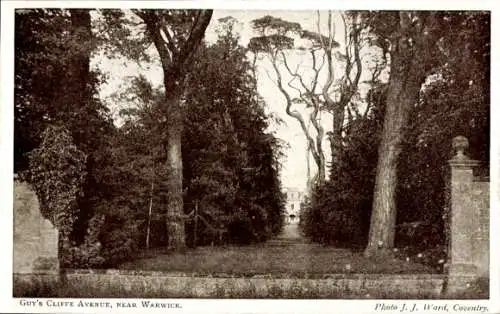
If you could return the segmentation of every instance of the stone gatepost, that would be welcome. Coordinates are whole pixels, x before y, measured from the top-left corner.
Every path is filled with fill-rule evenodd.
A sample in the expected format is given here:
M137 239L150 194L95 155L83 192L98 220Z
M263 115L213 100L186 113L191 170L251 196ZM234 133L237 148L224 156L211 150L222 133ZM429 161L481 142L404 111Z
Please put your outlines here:
M51 222L43 217L40 211L40 205L35 192L28 183L19 181L15 175L14 186L14 208L13 267L13 274L58 274L59 270L58 253L58 232Z
M469 145L467 138L462 136L458 136L453 139L453 148L456 153L454 157L449 161L451 168L451 202L450 225L450 234L451 238L450 245L447 292L451 294L468 289L469 284L476 278L476 267L474 261L474 241L473 236L476 216L474 212L473 195L472 196L474 174L473 169L479 165L479 161L470 159L465 153Z

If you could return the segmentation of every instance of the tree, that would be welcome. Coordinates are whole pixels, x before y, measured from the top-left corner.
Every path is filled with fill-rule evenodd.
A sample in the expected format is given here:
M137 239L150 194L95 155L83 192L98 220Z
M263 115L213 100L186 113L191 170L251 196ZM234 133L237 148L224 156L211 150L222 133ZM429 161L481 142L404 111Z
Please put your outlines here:
M383 120L385 101L385 85L375 83L367 93L370 103L368 113L355 113L343 127L342 150L338 156L339 162L335 167L336 175L331 177L324 185L315 189L301 211L300 225L305 235L312 240L324 244L330 244L341 247L358 248L366 246L369 227L377 158L377 149L383 124Z
M325 133L320 121L321 111L327 111L333 114L332 131L329 135L332 156L332 165L338 164L338 157L341 149L342 131L345 121L345 113L351 104L352 98L356 95L362 71L362 65L360 51L362 47L362 40L361 29L356 12L342 15L345 31L344 38L345 42L344 53L335 50L341 46L335 40L335 27L331 11L329 10L327 20L328 35L321 34L321 14L317 13L317 32L302 29L301 25L270 16L266 16L253 21L253 28L260 36L252 38L249 44L250 49L255 55L254 63L259 53L267 56L274 70L276 84L286 101L286 110L287 114L298 121L307 141L307 151L311 153L318 169L316 183L324 183L326 176L326 163L322 143ZM295 67L289 60L297 56L296 52L309 53L309 58L307 64L308 71L301 71L302 62ZM298 110L292 108L298 104L303 104L310 112L307 121ZM295 39L305 40L305 46L295 46ZM340 79L335 79L335 72L343 68L343 73ZM308 122L314 127L316 137L309 131Z
M361 51L363 47L366 35L362 26L361 21L360 14L356 12L347 12L341 15L343 21L344 31L344 54L338 51L336 55L332 53L331 47L322 42L323 48L327 57L328 65L328 74L327 81L323 88L322 93L325 103L326 110L332 113L332 131L329 135L331 154L331 162L332 164L331 175L334 176L340 175L336 170L341 162L340 158L343 152L343 134L346 121L345 116L347 112L349 121L353 120L353 116L360 118L359 102L355 101L355 96L357 96L361 77L363 71ZM335 67L332 55L343 65L344 69L343 74L336 84L334 71ZM330 11L328 16L329 34L330 38L334 31L331 20L332 18ZM366 117L371 108L369 101L362 117ZM336 93L337 98L330 95L332 88ZM319 13L318 15L318 24L319 22Z
M251 64L246 56L246 49L238 44L238 38L233 26L238 21L224 17L219 25L219 38L215 44L202 43L194 56L191 72L198 75L190 75L185 79L184 106L182 141L184 199L184 212L188 219L186 225L186 244L194 245L219 244L213 236L219 233L225 235L223 240L236 243L245 243L261 241L280 231L282 222L283 200L279 185L279 145L274 135L264 133L269 123L264 111L264 103L258 95ZM164 95L160 89L153 87L145 77L139 77L132 80L131 88L117 93L116 102L132 102L139 106L122 110L124 124L119 129L120 144L115 151L117 156L104 173L110 178L107 190L121 190L132 199L150 199L150 194L146 192L147 182L135 182L140 178L149 180L148 169L155 169L151 234L153 247L162 245L158 235L165 227L156 228L158 218L167 215L163 208L164 200L160 195L167 190L162 182L167 174L160 173L161 167L151 166L148 156L152 150L154 165L162 165L165 157L161 150ZM150 204L144 202L128 203L127 218L144 220ZM194 217L195 213L199 214L196 230ZM127 181L123 177L135 178ZM113 214L116 218L125 216Z
M211 19L212 11L208 10L193 11L185 10L135 10L134 12L144 21L148 35L158 51L164 76L165 100L162 108L165 119L164 125L165 133L164 139L167 158L165 166L168 170L169 175L167 180L168 194L166 205L168 213L167 226L169 237L169 248L173 250L183 249L185 245L185 237L183 211L182 165L181 140L183 121L182 97L184 90L184 82L187 71L197 48Z
M484 162L483 172L488 169L489 148L489 14L482 12L443 12L442 36L438 42L438 52L434 52L433 66L410 108L409 118L402 130L401 152L397 162L396 202L397 206L395 245L403 249L407 247L416 254L428 252L435 258L436 265L444 255L448 216L447 199L449 176L448 160L453 156L449 145L450 139L460 133L471 139L470 155ZM369 232L378 155L389 86L379 78L384 65L383 61L374 65L366 100L368 112L350 115L344 128L343 151L337 176L332 176L328 182L314 193L302 214L301 224L307 236L318 242L352 246L354 244L366 246ZM388 48L386 38L374 35L370 40L383 48ZM377 16L387 27L389 19ZM361 233L353 235L353 229Z
M436 68L435 73L421 91L418 103L411 109L409 122L405 128L405 139L402 146L402 151L398 165L399 176L397 194L398 213L397 224L416 222L420 222L422 226L419 231L426 231L428 235L425 239L420 235L414 238L422 245L445 245L449 216L448 191L450 168L448 162L452 155L449 143L454 136L465 135L470 141L469 157L482 161L482 166L475 170L475 175L483 175L489 168L490 98L489 66L490 62L490 15L485 12L453 12L453 35L444 37L441 47L440 66ZM401 239L396 238L396 245L401 245L415 239L406 237Z
M90 14L88 9L76 10L54 9L16 10L15 111L15 171L37 171L33 163L29 164L27 156L41 149L40 145L64 136L58 136L59 132L51 131L55 127L66 130L69 134L70 142L86 156L84 168L87 174L79 187L82 193L78 193L69 201L74 202L74 216L61 232L61 237L64 241L64 265L70 264L71 254L85 250L98 243L95 231L102 220L102 216L96 216L88 196L101 189L92 183L96 170L94 159L105 141L102 135L113 130L112 123L107 115L107 110L95 96L96 87L99 80L99 74L90 70L90 56L95 47L95 41L92 35ZM43 177L48 180L62 180L67 183L67 178L54 176ZM95 224L89 234L89 219ZM47 187L56 183L46 182ZM83 242L86 248L80 247ZM56 138L46 139L52 136Z
M396 188L398 181L397 170L398 160L404 138L404 128L408 121L411 108L417 103L422 85L426 79L439 64L440 49L444 36L451 35L450 22L453 18L445 12L400 11L400 12L368 13L367 23L373 32L377 35L383 48L390 56L390 78L387 93L386 109L378 159L368 245L365 251L365 255L372 255L390 248L394 245L396 217L397 212L396 201Z
M76 145L87 154L96 149L100 144L100 132L106 132L112 125L107 115L108 110L95 96L95 89L99 80L99 74L89 69L90 54L96 46L91 31L89 10L35 9L34 10L16 10L16 25L15 42L16 48L15 71L15 148L16 156L15 160L16 170L26 169L26 158L22 155L38 146L41 141L41 134L49 124L63 123L71 133Z
M277 161L279 154L279 146L275 137L265 133L269 119L264 112L264 103L257 92L253 66L246 56L247 50L237 43L239 37L234 29L237 21L229 16L220 20L218 26L218 39L214 45L201 45L195 59L193 73L199 73L188 77L187 84L189 88L185 97L188 104L183 138L184 174L186 190L186 209L189 213L195 208L196 204L207 222L222 229L227 232L228 240L235 243L246 243L264 240L281 229L283 204L279 184L279 165ZM198 227L198 244L210 243L211 228L200 223ZM188 230L194 228L194 224L188 224Z
M60 238L60 250L59 257L62 265L68 266L68 253L71 247L70 238L74 224L78 216L79 210L77 199L81 195L86 173L86 155L74 145L70 133L62 127L49 126L43 133L43 140L41 146L29 153L29 170L22 172L22 177L33 186L40 202L40 207L42 215L49 220L59 232Z

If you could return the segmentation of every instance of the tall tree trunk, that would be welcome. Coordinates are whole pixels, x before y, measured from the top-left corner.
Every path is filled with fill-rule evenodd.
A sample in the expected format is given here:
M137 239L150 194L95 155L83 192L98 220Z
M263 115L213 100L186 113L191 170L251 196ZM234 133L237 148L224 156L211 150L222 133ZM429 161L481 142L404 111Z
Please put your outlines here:
M168 236L168 249L173 250L181 250L186 249L183 200L183 170L181 146L181 142L183 123L183 111L181 103L183 93L184 83L188 68L203 37L212 15L212 10L205 10L193 11L194 22L189 32L188 38L183 40L183 44L178 47L174 43L167 25L160 18L161 14L153 10L135 10L134 12L145 22L149 35L154 43L160 57L164 76L165 96L165 104L161 107L164 111L166 120L165 129L166 139L165 137L167 158L165 166L168 172L166 185L168 189L168 193L166 201L167 215L166 224Z
M165 166L168 172L166 185L168 190L166 202L167 213L166 224L168 235L168 248L171 250L182 250L186 248L185 233L183 193L183 167L181 146L183 122L181 103L182 85L179 81L174 79L174 84L167 81L169 76L165 82L165 87L168 92L166 94L166 115L167 119L166 132L166 152L167 156Z
M344 117L345 105L335 105L333 113L333 129L330 137L331 157L331 170L330 177L332 178L338 176L337 170L340 164L340 160L342 153L342 130L344 122Z
M307 192L310 193L312 192L312 182L310 164L310 150L309 145L306 145L306 172L307 180L306 184L307 188Z
M318 153L318 177L316 183L319 185L323 185L326 180L326 161L324 153L322 146L322 144L324 133L322 126L316 121L312 121L317 133L316 138L316 149Z
M90 63L90 59L93 47L93 40L91 26L91 18L89 9L70 9L71 31L71 40L69 48L71 51L71 57L68 63L66 82L60 82L65 88L61 89L62 94L61 99L64 110L60 112L62 120L61 122L66 125L71 132L76 145L91 156L89 156L88 164L92 164L92 159L91 152L98 148L94 145L99 141L89 132L89 122L99 114L90 105L90 101L92 96Z
M75 97L73 100L75 103L69 105L83 105L88 101L89 95L89 90L87 86L89 78L90 67L91 41L92 36L91 29L91 24L90 9L75 9L70 11L71 13L72 35L72 39L83 46L82 48L74 52L69 70L70 88L70 97Z
M83 121L80 117L80 111L86 107L90 96L90 89L88 88L90 68L91 43L92 39L90 9L75 9L70 11L70 40L69 45L65 47L70 51L71 57L67 65L67 71L60 85L60 90L55 101L60 102L62 110L59 110L55 113L56 121L64 125L70 131L76 145L87 153L85 139L81 134ZM88 222L92 214L85 210L78 211L78 219L66 228L59 230L61 256L68 257L68 250L71 246L71 240L76 239L76 244L79 245L85 241L85 231ZM60 38L64 37L61 33ZM74 201L80 201L78 198ZM80 206L81 204L72 206Z
M397 171L398 158L401 151L401 145L404 138L404 127L407 123L411 106L416 103L421 86L425 79L426 73L421 63L425 61L424 52L418 51L412 51L405 38L400 38L394 51L391 55L391 72L386 105L386 110L377 166L371 219L368 243L364 254L368 256L386 251L394 246L396 217L397 213L396 201Z
M153 205L154 185L154 178L152 182L151 181L150 198L148 214L148 217L146 235L146 249L148 249L149 251L150 245L150 239L151 227L152 209Z
M369 241L366 251L366 255L372 255L377 249L385 249L393 247L394 243L396 216L396 211L395 195L397 180L396 165L401 150L400 145L403 139L403 122L407 120L410 107L407 103L409 99L404 99L402 83L393 81L389 87L391 92L388 96L386 113L382 137L382 141L379 148L379 156L377 166L373 205L369 235Z
M440 61L435 57L436 49L436 44L443 35L443 25L446 21L440 12L427 12L401 11L397 14L399 19L396 30L389 36L391 43L390 52L391 68L390 79L387 94L386 110L377 166L371 219L368 243L364 254L368 256L386 251L394 246L396 217L397 213L396 203L397 167L398 160L401 150L401 145L404 138L404 128L408 121L411 106L417 102L420 89L430 71L438 65Z

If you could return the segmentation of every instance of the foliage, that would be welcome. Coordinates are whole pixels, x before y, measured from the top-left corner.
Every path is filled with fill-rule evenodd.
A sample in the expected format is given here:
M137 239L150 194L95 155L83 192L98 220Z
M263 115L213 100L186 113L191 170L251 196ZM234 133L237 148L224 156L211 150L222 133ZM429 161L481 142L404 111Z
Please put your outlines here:
M95 173L92 184L102 188L98 191L85 197L94 215L105 215L105 220L101 227L99 237L102 244L102 255L105 259L104 267L109 267L135 255L145 242L146 228L148 217L148 209L151 198L151 184L154 184L153 204L155 209L152 214L153 237L151 242L154 246L165 244L164 220L165 210L160 206L162 193L165 193L164 185L165 173L162 168L156 166L160 163L155 154L154 138L148 129L141 125L135 125L127 123L107 137L108 146L102 149L95 159L96 167L99 171ZM84 225L91 226L90 221Z
M138 63L145 62L150 62L154 60L152 56L146 52L151 45L151 42L145 34L145 27L140 19L131 12L127 10L115 9L96 9L94 12L96 16L92 24L94 39L98 48L93 52L96 54L104 55L108 58L113 59L117 59L124 58L130 61Z
M78 246L74 245L70 247L66 253L62 257L62 265L66 265L75 268L89 268L101 266L106 260L102 255L101 251L102 245L99 238L104 221L104 215L95 215L89 220L87 234L85 235L83 243Z
M45 177L39 177L36 184L46 188L51 186L51 179L56 184L70 184L64 188L71 189L73 184L70 180L72 174L68 173L67 178L59 177L46 173L51 167L57 169L64 167L64 163L59 165L57 160L41 159L36 162L47 163L45 170L37 168L36 164L28 165L27 153L38 147L51 144L53 157L64 158L64 150L71 149L87 156L82 166L87 173L81 178L74 173L74 180L81 179L78 183L78 195L74 197L61 197L68 202L72 202L68 218L62 231L66 251L60 256L62 264L66 267L73 264L85 267L91 264L95 266L101 264L102 260L99 256L99 234L103 213L96 212L99 197L105 194L105 187L97 180L102 170L100 162L103 153L102 148L109 144L108 139L114 128L108 115L108 110L97 98L96 88L99 82L99 73L90 71L89 65L91 52L95 51L97 43L91 35L89 10L38 9L16 11L15 110L15 172L28 169L28 173L45 173ZM48 133L43 141L53 141L42 144L42 136L44 129ZM64 147L65 141L71 141L71 146ZM62 135L64 142L57 143Z
M409 122L404 129L404 139L398 164L397 205L396 246L413 260L425 262L441 269L446 260L446 225L449 219L447 197L449 174L448 160L452 157L451 138L463 133L471 142L469 157L483 161L483 171L488 168L489 148L489 84L488 66L490 57L489 50L489 15L484 13L458 14L462 17L455 30L454 36L446 36L441 48L446 62L432 69L435 74L428 78L422 89L417 103L411 108ZM340 178L334 177L316 191L303 214L302 225L307 235L318 242L342 245L365 242L367 234L366 220L370 213L377 154L386 95L386 85L373 86L369 94L376 101L367 119L356 119L348 123L344 141L345 153L341 159ZM351 225L359 226L359 241L351 241ZM458 55L451 51L462 51Z
M34 9L28 10L16 11L15 36L15 120L14 137L15 171L21 171L27 168L28 163L25 154L40 145L42 133L49 124L64 125L70 132L77 147L89 155L100 145L100 134L109 130L112 125L107 115L109 110L96 98L95 89L99 81L100 73L94 72L73 76L75 65L85 64L85 59L91 50L95 48L95 43L89 38L80 36L74 29L72 24L70 10L58 9ZM79 86L84 86L85 91Z
M256 91L256 84L251 65L245 54L246 50L237 43L237 36L232 29L236 20L229 19L222 23L218 41L212 46L202 47L196 57L192 75L187 82L189 89L185 97L188 104L183 139L184 173L184 184L187 189L186 198L186 211L191 212L194 208L195 204L199 204L200 214L208 224L200 222L198 240L200 244L210 244L214 231L212 227L221 228L227 232L230 242L244 243L263 240L281 230L284 201L280 191L278 176L279 167L278 160L279 144L272 134L265 134L268 121L263 109L263 103ZM193 219L188 225L188 240L194 230Z
M50 220L55 227L59 230L61 241L62 256L65 256L70 247L69 237L73 229L73 225L78 216L79 209L77 200L82 194L82 189L86 174L86 160L87 156L74 145L69 132L62 127L49 126L43 133L43 141L40 147L29 153L29 170L22 173L22 177L32 185L39 199L41 212L44 217Z
M317 242L339 246L358 247L366 244L371 211L377 154L383 122L385 85L372 88L372 93L378 101L366 117L354 120L345 126L345 135L343 141L343 149L336 168L336 176L334 176L323 185L317 187L301 213L301 226L306 236Z
M458 31L443 44L443 57L447 61L436 70L437 75L422 90L419 103L412 110L410 117L411 123L406 127L402 153L397 169L402 175L398 187L398 223L417 221L425 222L428 236L424 237L431 244L445 244L443 233L449 220L447 192L450 178L448 161L453 155L451 144L452 138L458 135L465 135L470 141L469 157L482 161L483 165L479 175L487 173L489 162L490 95L489 68L490 53L489 14L479 12L473 13L459 12L455 18L460 21L454 29ZM422 242L422 237L416 236L411 242ZM400 246L409 242L408 241L401 241ZM461 50L460 54L452 53ZM438 232L432 233L432 228Z
M209 46L203 43L195 57L192 67L193 75L188 75L183 101L185 105L182 142L184 199L184 211L188 218L186 225L187 244L194 245L194 207L198 204L200 217L197 228L197 245L217 243L216 231L225 231L229 242L245 243L263 240L281 230L284 201L280 191L278 175L279 142L270 134L265 134L268 119L264 112L262 100L258 96L251 66L245 55L245 49L237 44L237 35L233 33L232 26L236 21L230 19L221 25L220 39L216 44ZM139 76L131 80L130 89L115 93L116 101L133 101L137 106L121 110L123 125L107 137L107 145L95 159L100 170L94 177L95 183L103 188L91 197L95 211L106 215L106 220L101 231L102 253L106 260L105 266L114 265L128 256L133 256L144 246L148 219L151 219L151 248L165 246L168 242L165 232L165 221L167 213L165 202L168 192L165 182L169 171L165 168L164 131L163 91L153 87L146 77ZM150 200L152 204L151 217L148 212Z

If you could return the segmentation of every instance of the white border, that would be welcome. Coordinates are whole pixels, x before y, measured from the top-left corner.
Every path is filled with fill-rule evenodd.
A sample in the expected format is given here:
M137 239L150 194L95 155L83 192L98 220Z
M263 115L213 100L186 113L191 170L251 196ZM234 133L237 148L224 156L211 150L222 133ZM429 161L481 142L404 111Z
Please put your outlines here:
M0 251L4 252L0 270L1 278L6 278L0 286L0 312L28 312L49 313L78 312L78 308L20 307L18 299L13 299L11 282L12 274L12 210L13 136L13 105L14 41L14 8L29 7L61 7L74 8L78 7L101 8L157 8L166 6L177 8L207 8L231 10L246 10L279 9L294 10L327 9L345 10L349 9L394 10L406 9L453 10L491 10L492 31L491 110L492 117L491 126L491 173L490 177L491 201L491 210L490 233L491 245L490 302L472 301L419 301L407 300L394 302L398 304L427 303L438 304L488 304L490 313L500 313L499 267L500 263L499 237L498 228L500 222L499 209L500 190L498 188L500 151L497 138L492 135L499 134L499 121L500 114L498 92L494 85L499 81L498 70L500 57L498 41L499 13L497 4L494 0L470 1L373 1L368 0L348 1L335 0L321 1L280 1L276 0L230 1L56 1L7 1L1 0L1 71L0 92L2 104L0 108L0 147L1 151L0 160L1 199L3 203L3 213L0 223L0 230L6 230L1 241ZM378 300L207 300L184 299L169 301L181 303L183 310L172 309L167 311L179 311L185 313L344 313L372 313ZM105 309L91 309L96 313L111 312ZM383 300L387 305L391 300ZM382 311L387 314L393 311Z

